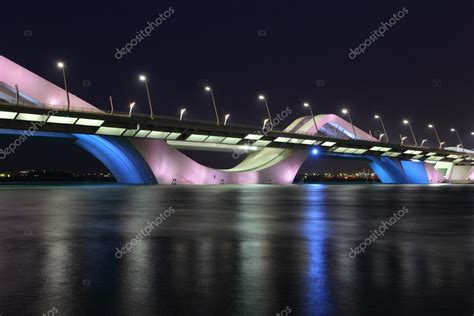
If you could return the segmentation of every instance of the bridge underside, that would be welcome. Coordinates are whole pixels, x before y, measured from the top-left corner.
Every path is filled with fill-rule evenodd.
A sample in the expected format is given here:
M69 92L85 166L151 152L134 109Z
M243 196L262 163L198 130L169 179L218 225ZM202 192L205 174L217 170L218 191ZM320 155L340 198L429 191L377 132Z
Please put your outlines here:
M305 162L309 155L306 150L293 151L274 148L250 154L246 159L234 168L226 170L219 170L204 166L194 161L184 154L161 140L135 139L129 140L123 138L94 135L39 132L34 136L58 138L71 138L73 142L98 159L114 176L118 183L129 184L267 184L291 184L301 166ZM387 157L359 156L359 158L366 159L372 169L383 183L418 184L425 184L446 182L446 178L440 172L431 165L423 162L405 161ZM456 171L460 176L459 180L466 180L473 177L473 170ZM0 134L21 134L16 130L0 130Z

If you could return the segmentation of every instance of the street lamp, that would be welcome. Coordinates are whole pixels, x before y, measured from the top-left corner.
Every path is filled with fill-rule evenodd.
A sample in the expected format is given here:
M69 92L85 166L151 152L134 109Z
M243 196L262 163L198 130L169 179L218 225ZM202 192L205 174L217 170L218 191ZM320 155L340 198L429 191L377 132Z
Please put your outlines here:
M214 97L213 92L210 86L206 86L204 90L210 92L212 100L213 105L214 107L216 118L216 123L218 127L220 124L219 118L215 101Z
M111 112L110 112L112 116L114 113L114 108L113 103L112 96L109 96L109 100L111 108Z
M65 69L65 65L63 62L59 61L57 64L57 67L61 69L63 74L64 85L66 93L67 99L67 111L69 111L70 107L70 103L69 92L68 92L66 76Z
M356 135L356 131L351 118L350 114L348 110L344 108L341 112L344 114L346 114L348 117L353 130L354 135L354 139L357 139Z
M180 116L179 121L182 121L183 115L186 110L186 108L182 108L180 111Z
M441 142L440 137L439 139L439 135L435 126L431 124L429 124L428 127L429 128L433 129L434 131L439 144L439 148L441 151L442 147L442 144L444 144L444 142Z
M403 138L400 134L401 140L401 145L402 147L404 142L407 138L407 136L403 136Z
M380 120L384 133L387 143L389 142L388 134L385 128L385 126L382 119L379 115L374 115L374 118ZM379 142L381 139L380 137Z
M460 143L462 149L464 149L464 147L462 141L458 132L457 129L451 128L451 132L455 132L455 133L457 136Z
M147 94L148 100L150 111L150 118L153 119L153 110L151 100L149 89L146 76L142 75L140 75L139 78L139 80L145 83L146 90Z
M264 119L263 125L262 129L265 128L266 125L269 120L270 119Z
M420 147L423 147L424 143L428 141L427 139L423 139L421 143Z
M403 123L406 125L408 125L412 134L413 140L414 138L415 148L417 145L417 141L412 127L409 121L405 119L404 121L403 119Z
M129 113L129 117L131 117L132 111L135 105L135 102L131 102L133 103L130 103L129 108L130 108Z
M259 95L259 99L264 101L264 102L266 106L268 117L270 121L272 120L271 115L269 109L269 108L266 97L263 95Z
M305 102L303 105L305 106L303 107L308 107L310 111L315 128L315 135L319 134L318 133L318 127L316 122L315 117L313 113L311 105L309 103Z
M226 114L224 120L224 124L223 125L225 126L229 117L230 117L230 114Z

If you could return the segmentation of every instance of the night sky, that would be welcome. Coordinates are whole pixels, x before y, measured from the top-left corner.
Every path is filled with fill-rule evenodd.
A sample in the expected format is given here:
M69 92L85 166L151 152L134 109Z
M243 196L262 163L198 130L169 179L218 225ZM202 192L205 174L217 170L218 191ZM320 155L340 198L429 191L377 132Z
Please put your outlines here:
M136 111L148 112L145 88L138 78L139 73L148 75L155 114L177 117L180 107L187 107L187 118L215 120L209 96L201 88L206 81L213 86L219 114L231 113L231 122L249 125L261 125L266 109L257 99L258 93L266 93L272 113L279 113L289 106L294 112L281 124L286 125L298 117L308 114L301 102L310 101L316 113L339 113L342 107L349 107L355 124L366 130L380 130L380 125L372 116L377 113L384 118L390 137L395 140L400 133L409 137L409 129L401 123L404 118L411 120L418 139L428 138L430 145L437 146L433 131L427 128L428 122L436 125L442 139L452 147L458 143L455 134L448 131L452 127L458 128L467 148L474 147L473 127L474 107L474 1L309 1L247 1L237 0L215 1L187 1L42 2L20 3L12 1L2 3L0 54L61 86L63 77L55 64L58 59L65 62L71 92L100 108L108 111L108 96L112 95L118 110L126 111L129 101L137 101ZM62 145L58 157L43 157L38 151L55 150L57 144L52 141L33 140L12 158L2 163L2 170L23 167L58 167L90 170L100 168L100 163L71 145ZM409 12L352 61L348 56L351 48L355 48L404 7ZM174 12L120 60L115 57L116 50L123 47L170 7ZM228 153L211 159L209 153L199 153L192 156L213 166L228 167L235 163ZM333 161L318 165L333 168ZM0 142L3 147L10 141L4 137ZM77 157L76 162L71 162L70 155Z

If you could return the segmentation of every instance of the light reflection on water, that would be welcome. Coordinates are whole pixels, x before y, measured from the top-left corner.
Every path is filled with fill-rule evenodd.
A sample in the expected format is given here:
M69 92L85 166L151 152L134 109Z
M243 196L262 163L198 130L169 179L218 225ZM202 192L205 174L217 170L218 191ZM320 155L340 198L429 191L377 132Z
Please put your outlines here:
M293 315L420 315L471 314L473 310L473 224L474 186L388 186L384 185L226 186L185 187L177 186L105 186L0 186L0 315L42 314L55 305L63 315L234 315L273 315L289 306ZM349 259L349 251L369 235L370 231L405 205L410 213L355 259ZM150 221L170 206L177 211L120 260L114 258L115 248L123 247Z

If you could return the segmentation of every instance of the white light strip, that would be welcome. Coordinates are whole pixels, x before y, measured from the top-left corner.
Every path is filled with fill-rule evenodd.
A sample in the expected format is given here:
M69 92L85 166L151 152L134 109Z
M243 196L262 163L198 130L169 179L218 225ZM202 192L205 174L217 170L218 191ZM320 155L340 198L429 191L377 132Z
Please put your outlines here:
M119 136L123 134L123 132L127 129L123 128L104 127L100 127L97 131L96 134L106 135Z
M171 133L165 138L168 140L174 140L178 138L181 134L182 133L174 132L172 133Z
M301 139L293 138L288 141L291 143L298 144L303 142L305 140Z
M287 143L290 139L291 138L283 137L276 137L278 138L274 139L274 143L275 142Z
M236 144L242 140L241 138L229 137L225 138L221 143L228 144Z
M23 113L19 113L17 117L16 116L16 120L28 121L32 121L45 122L47 118L47 115L31 114Z
M171 132L154 131L153 131L147 135L147 139L148 138L165 139L170 133Z
M223 136L210 136L204 141L207 142L216 143L220 143L221 141L225 139L225 137Z
M104 120L88 119L86 119L80 118L76 123L75 125L90 126L94 126L98 127L102 125L104 122Z
M141 130L137 132L134 136L135 137L139 137L144 138L142 137L147 137L147 135L152 131L150 130Z
M18 112L10 112L4 111L0 111L0 119L14 119L17 113Z
M136 129L129 129L121 136L134 136L135 134L135 132L136 134L138 130Z
M208 136L209 138L209 135L199 134L193 134L191 135L185 140L190 141L195 141L200 142L204 141Z
M263 137L263 135L253 134L248 134L245 138L245 139L252 140L258 140Z
M71 117L52 116L48 118L47 122L49 123L68 124L74 124L77 120L79 118Z
M264 147L271 143L271 141L261 140L259 140L253 143L254 146Z
M322 145L321 143L321 146L330 147L336 144L335 142L326 141L326 143L325 141Z

